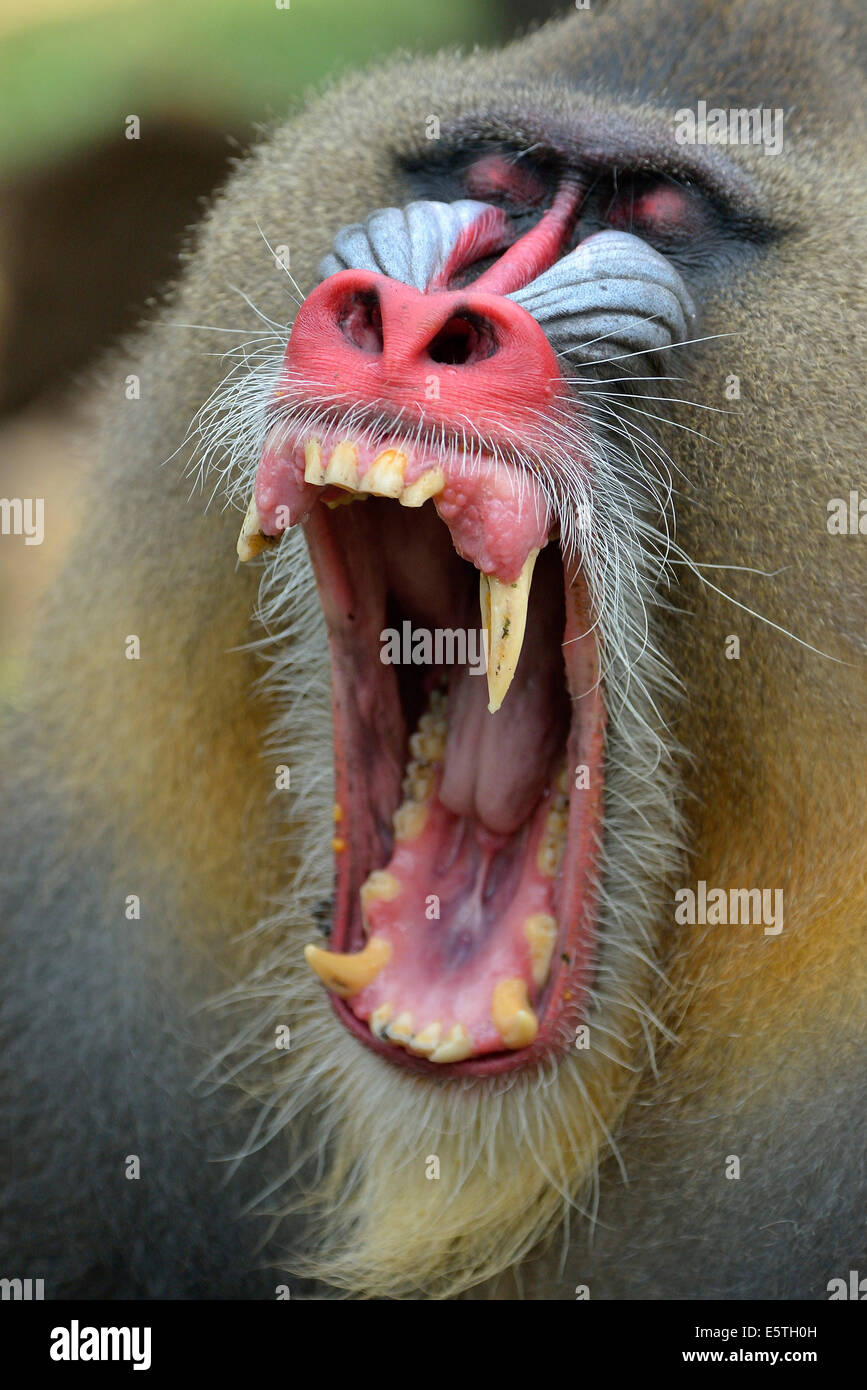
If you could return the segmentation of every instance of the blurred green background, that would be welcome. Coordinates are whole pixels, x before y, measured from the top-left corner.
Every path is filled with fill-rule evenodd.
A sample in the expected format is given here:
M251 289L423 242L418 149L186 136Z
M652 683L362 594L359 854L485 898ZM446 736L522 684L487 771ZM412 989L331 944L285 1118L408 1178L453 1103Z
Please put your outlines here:
M116 0L109 4L51 0L25 5L13 0L0 8L0 173L25 166L51 152L56 156L114 127L125 113L170 112L209 122L237 124L281 110L311 83L398 47L428 51L444 43L486 42L501 37L510 23L509 6L478 0L291 0L288 8L278 8L273 0Z
M115 337L140 320L148 300L171 274L182 237L259 123L279 118L330 77L396 52L427 52L445 45L494 45L571 6L569 0L0 0L0 497L44 497L47 535L42 546L24 546L23 537L0 535L0 699L15 698L38 599L51 584L75 521L83 459L75 444L81 397L93 363ZM130 160L124 122L132 113L141 119L143 133Z

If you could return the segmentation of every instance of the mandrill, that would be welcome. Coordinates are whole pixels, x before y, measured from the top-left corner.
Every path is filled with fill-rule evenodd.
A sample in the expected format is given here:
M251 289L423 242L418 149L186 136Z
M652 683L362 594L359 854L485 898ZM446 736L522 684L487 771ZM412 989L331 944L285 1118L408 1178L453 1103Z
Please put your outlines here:
M864 1264L864 957L865 540L827 525L832 501L864 486L865 32L859 4L749 0L601 0L497 52L401 62L343 81L261 141L216 197L155 320L107 361L96 393L78 533L34 637L25 691L4 745L2 1272L45 1279L46 1297L372 1298L817 1299Z

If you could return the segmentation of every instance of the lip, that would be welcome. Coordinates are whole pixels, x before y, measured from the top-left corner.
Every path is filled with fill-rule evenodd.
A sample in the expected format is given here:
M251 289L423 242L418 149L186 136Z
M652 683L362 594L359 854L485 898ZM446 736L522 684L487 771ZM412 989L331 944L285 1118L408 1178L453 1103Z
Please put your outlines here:
M431 1077L489 1076L520 1071L563 1053L574 1045L575 1031L583 1019L597 948L597 880L600 849L604 776L605 713L598 646L580 562L562 563L566 621L563 633L563 655L572 712L566 746L568 768L586 767L586 786L578 787L570 774L566 847L555 887L557 937L550 972L535 1005L539 1023L537 1035L530 1045L438 1064L374 1035L367 1021L357 1016L347 1001L331 994L331 1003L338 1019L359 1042L385 1059L412 1072ZM329 511L320 495L301 519L328 631L331 650L335 801L350 812L334 833L343 846L337 854L333 917L329 943L330 951L355 953L366 940L358 890L370 872L389 862L387 813L394 810L400 795L384 783L382 766L406 761L405 735L399 732L390 742L388 729L374 756L369 746L370 730L352 711L366 664L378 658L370 646L377 624L366 621L359 599L365 575L354 574L346 552L360 553L358 530L367 507L355 505ZM402 512L398 500L376 501L373 506L393 508L396 520ZM379 439L376 447L385 447L390 441ZM336 437L347 437L335 426Z

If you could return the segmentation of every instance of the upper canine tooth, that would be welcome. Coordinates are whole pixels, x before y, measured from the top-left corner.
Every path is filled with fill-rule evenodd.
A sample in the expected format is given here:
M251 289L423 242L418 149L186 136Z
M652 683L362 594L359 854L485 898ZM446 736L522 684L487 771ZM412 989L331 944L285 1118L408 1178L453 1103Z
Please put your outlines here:
M236 546L238 557L241 562L247 562L259 554L265 549L276 544L279 538L266 536L262 532L255 497L252 495L241 528Z
M310 439L305 442L304 448L305 456L305 467L304 476L306 482L322 486L325 481L325 470L322 463L322 455L320 443L315 439Z
M402 492L404 476L407 460L405 455L400 451L389 449L377 456L357 485L360 491L393 498L398 498Z
M511 683L519 660L525 631L531 581L538 550L531 549L517 580L511 583L504 583L495 577L480 573L480 598L482 622L488 634L488 653L487 676L489 696L488 710L493 713L499 709Z
M326 987L344 999L358 993L373 981L391 958L391 944L382 937L372 937L359 953L335 953L310 944L305 947L305 960Z
M420 507L430 498L440 493L445 488L445 476L440 468L432 468L420 476L415 482L404 489L400 496L401 505L408 507Z
M526 982L520 978L501 980L492 993L491 1016L506 1048L515 1049L526 1046L534 1040L538 1031L538 1020L528 1000Z
M331 454L324 472L324 482L350 490L355 490L358 486L358 457L355 445L347 441L337 443Z

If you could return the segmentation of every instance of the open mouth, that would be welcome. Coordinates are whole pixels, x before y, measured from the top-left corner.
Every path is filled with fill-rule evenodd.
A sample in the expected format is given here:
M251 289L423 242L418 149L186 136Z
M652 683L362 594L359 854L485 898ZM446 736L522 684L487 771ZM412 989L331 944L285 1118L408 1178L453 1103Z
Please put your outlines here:
M610 532L598 555L576 553L572 537L593 535L591 477L599 462L588 420L563 361L577 344L609 361L656 352L687 339L696 309L678 273L664 257L631 233L608 229L571 243L585 189L567 170L547 210L519 237L492 206L468 200L380 209L338 233L294 319L273 393L252 499L237 543L240 558L250 558L290 526L303 525L330 641L333 685L336 889L330 943L305 951L345 1027L379 1054L426 1074L487 1074L527 1067L580 1045L595 961L602 833L605 727L598 603L600 562L617 564ZM562 541L551 520L572 487ZM596 574L592 604L586 574Z
M247 559L290 525L303 523L331 645L335 762L334 848L337 880L328 946L307 946L307 961L331 994L339 1018L362 1042L394 1061L424 1072L489 1074L530 1064L570 1046L582 1017L595 947L595 888L602 800L604 721L597 645L579 558L565 556L552 531L545 495L530 472L499 457L469 455L386 432L352 438L338 421L310 434L275 424L268 435L238 550Z

